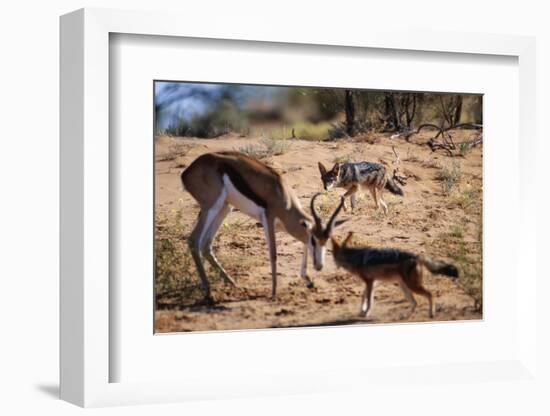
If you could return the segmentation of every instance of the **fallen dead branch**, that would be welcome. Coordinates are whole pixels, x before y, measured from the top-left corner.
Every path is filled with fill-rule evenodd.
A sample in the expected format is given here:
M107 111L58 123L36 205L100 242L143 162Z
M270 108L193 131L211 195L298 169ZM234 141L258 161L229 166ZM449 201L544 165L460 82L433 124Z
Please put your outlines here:
M409 142L411 136L418 134L421 130L429 128L437 131L437 133L424 144L428 145L431 149L433 153L438 150L443 150L450 156L455 156L454 151L461 148L461 155L465 149L469 149L482 144L482 131L483 125L472 123L463 123L445 128L431 123L426 123L419 126L416 130L404 132L391 136L392 138L403 137ZM477 137L470 141L455 143L452 138L450 131L458 129L467 129L478 130L481 132ZM436 140L441 137L441 141Z

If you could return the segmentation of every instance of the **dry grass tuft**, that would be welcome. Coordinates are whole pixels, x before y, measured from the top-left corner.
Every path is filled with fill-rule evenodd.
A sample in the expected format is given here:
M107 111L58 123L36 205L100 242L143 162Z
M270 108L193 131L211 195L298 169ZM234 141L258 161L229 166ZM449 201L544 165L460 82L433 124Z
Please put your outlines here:
M237 149L239 151L257 159L263 159L284 154L290 149L291 144L285 139L262 138L259 143L248 143L244 145Z
M174 308L202 301L203 295L199 277L187 241L190 230L185 230L182 224L183 210L173 210L169 213L157 213L155 240L155 292L158 309ZM264 259L260 256L249 256L250 249L256 244L257 235L264 232L256 227L255 222L249 219L244 219L223 223L214 242L213 252L219 251L225 253L217 256L220 262L229 274L234 277L260 266ZM228 287L217 270L212 268L207 262L203 261L211 287L214 292L223 287L223 292L228 292ZM221 250L225 246L231 246L230 250Z
M459 268L460 276L458 281L465 291L469 295L474 299L476 311L482 311L482 268L481 245L481 231L479 234L479 241L471 242L465 242L465 230L460 226L455 226L450 232L441 234L437 240L432 243L432 246L442 252L447 258L451 259L452 263Z
M157 155L157 161L163 162L164 161L170 161L175 160L186 155L189 151L191 147L190 145L183 143L174 143L168 147L167 152Z
M461 167L459 162L454 162L451 167L445 165L438 173L436 179L441 181L442 190L445 195L450 195L451 193L460 182L462 178L462 172Z

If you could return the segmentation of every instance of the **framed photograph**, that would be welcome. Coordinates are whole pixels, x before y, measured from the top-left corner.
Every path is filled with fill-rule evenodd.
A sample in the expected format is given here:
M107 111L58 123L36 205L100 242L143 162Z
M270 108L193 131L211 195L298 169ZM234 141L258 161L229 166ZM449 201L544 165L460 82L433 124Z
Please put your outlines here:
M279 31L269 24L242 37L222 26L206 30L196 21L181 28L181 17L172 14L83 9L61 17L61 398L81 406L95 406L323 392L382 388L379 383L443 383L458 379L468 382L533 379L535 373L536 325L534 240L535 220L528 210L532 194L528 173L534 162L534 39L476 34L406 32L368 28L360 37L344 31L327 38L324 32Z
M171 81L154 82L155 116L155 333L301 327L436 320L441 321L482 319L482 291L483 95L330 88ZM417 314L414 293L426 299L425 310ZM384 299L374 313L370 311L375 299ZM450 279L431 279L433 273ZM373 292L375 282L386 283ZM122 153L131 151L131 141Z

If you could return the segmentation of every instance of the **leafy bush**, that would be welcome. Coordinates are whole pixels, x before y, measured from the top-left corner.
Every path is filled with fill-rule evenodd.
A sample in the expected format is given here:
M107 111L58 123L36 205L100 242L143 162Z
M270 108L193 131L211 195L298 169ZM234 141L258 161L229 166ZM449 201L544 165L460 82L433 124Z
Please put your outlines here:
M471 148L469 144L467 143L461 143L459 146L459 153L461 156L465 156L470 152Z
M453 230L450 236L454 243L448 255L453 261L455 265L459 268L460 272L459 282L466 292L474 299L476 310L482 310L482 258L473 258L469 254L469 250L462 234Z
M337 124L332 124L332 128L328 131L328 138L329 140L333 140L342 138L347 137L346 128L345 123L342 122Z
M335 124L333 123L331 128L328 132L328 139L333 140L348 137L347 131L347 127L345 122L340 122ZM372 125L370 121L366 120L355 120L353 127L353 136L358 135L368 133L372 130Z
M243 132L248 127L248 123L243 113L229 100L223 100L212 110L201 115L193 117L189 120L182 118L174 125L170 126L166 129L166 134L175 136L188 137L213 138L233 132Z

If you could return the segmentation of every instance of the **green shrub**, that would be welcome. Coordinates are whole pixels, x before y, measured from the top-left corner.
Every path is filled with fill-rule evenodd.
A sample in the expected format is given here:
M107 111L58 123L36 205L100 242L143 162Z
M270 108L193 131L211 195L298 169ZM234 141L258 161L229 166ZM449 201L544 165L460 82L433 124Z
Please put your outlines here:
M210 111L190 119L180 118L178 122L166 129L166 133L169 135L185 137L213 138L233 132L244 132L248 127L248 123L244 114L229 100L219 102L218 106Z
M200 298L202 293L194 262L187 244L187 239L181 224L182 212L178 211L174 216L158 215L156 219L155 246L155 289L156 299L165 298L189 299L194 298Z
M451 167L445 166L440 170L438 174L437 179L441 181L442 189L444 194L449 195L453 191L457 184L461 181L462 177L462 172L460 164L455 161Z

